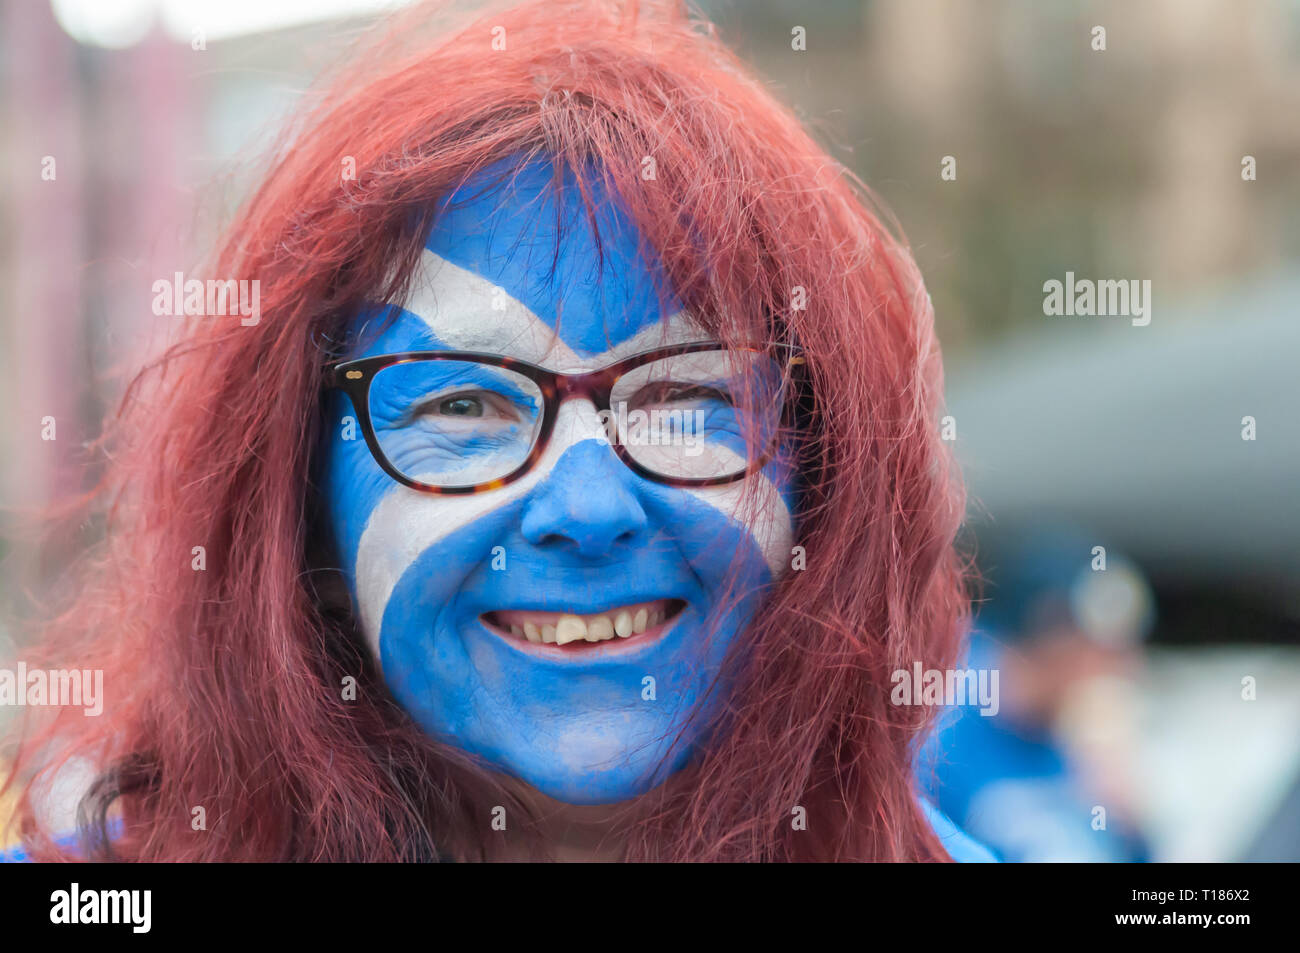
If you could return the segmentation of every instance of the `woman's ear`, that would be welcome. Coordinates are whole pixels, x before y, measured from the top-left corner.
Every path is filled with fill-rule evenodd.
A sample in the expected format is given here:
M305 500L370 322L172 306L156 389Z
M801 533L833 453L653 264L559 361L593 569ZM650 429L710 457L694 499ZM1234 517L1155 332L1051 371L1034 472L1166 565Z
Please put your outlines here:
M353 626L354 608L337 547L329 528L329 521L325 518L323 502L319 491L314 485L309 491L307 510L308 535L305 541L305 570L303 578L309 596L323 617L349 627Z
M353 614L352 600L342 570L336 567L313 569L309 574L315 603L322 614L330 618L351 618Z

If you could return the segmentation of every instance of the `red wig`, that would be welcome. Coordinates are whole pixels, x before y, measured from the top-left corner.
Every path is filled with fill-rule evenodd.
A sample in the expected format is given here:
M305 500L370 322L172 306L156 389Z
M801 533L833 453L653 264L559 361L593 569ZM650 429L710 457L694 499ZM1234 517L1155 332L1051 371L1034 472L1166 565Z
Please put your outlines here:
M964 496L937 430L942 375L928 298L909 254L873 214L866 189L826 154L718 41L711 26L669 5L535 2L489 14L439 39L428 36L432 11L420 5L323 92L229 230L212 266L213 275L261 281L261 323L210 317L134 381L112 426L112 476L98 497L108 528L75 601L42 641L49 664L104 669L105 713L97 719L65 710L25 737L11 782L23 788L20 829L36 857L63 856L34 808L42 787L68 758L89 758L100 774L82 803L83 855L145 860L395 860L486 857L486 811L510 796L498 779L426 738L384 692L318 548L312 472L322 424L322 370L351 317L369 300L402 300L438 200L473 172L508 156L551 156L583 176L602 175L661 259L683 304L732 333L797 341L807 356L805 487L797 534L808 568L784 575L745 637L748 669L726 705L725 728L689 766L646 798L619 834L628 860L947 860L916 802L913 751L933 712L889 703L891 671L955 666L966 614L965 569L954 548ZM341 680L368 671L357 702L342 699ZM808 830L792 828L793 807L806 808ZM193 569L193 547L206 548L206 570ZM206 831L193 830L194 808L205 809Z

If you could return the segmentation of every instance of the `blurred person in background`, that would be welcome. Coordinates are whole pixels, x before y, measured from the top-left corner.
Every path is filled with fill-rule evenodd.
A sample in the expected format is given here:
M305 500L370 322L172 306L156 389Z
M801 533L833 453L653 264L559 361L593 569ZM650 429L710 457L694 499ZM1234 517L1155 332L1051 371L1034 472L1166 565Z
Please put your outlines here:
M998 706L985 715L974 704L951 709L921 754L922 776L945 812L1008 861L1146 861L1148 849L1132 822L1134 811L1129 768L1134 751L1131 682L1140 662L1139 649L1155 618L1151 591L1139 569L1121 555L1095 551L1095 542L1072 527L1055 526L1030 532L993 555L987 575L988 590L970 642L969 668L999 672Z

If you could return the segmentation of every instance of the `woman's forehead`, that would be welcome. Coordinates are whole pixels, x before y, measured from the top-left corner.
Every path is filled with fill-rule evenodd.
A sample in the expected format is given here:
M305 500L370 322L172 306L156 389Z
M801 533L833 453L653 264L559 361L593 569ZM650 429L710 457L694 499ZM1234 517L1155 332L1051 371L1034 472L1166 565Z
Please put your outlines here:
M590 210L571 171L565 170L559 182L551 162L539 161L492 166L469 179L446 201L427 240L407 309L427 323L436 337L453 347L516 348L512 355L536 361L552 352L585 360L651 337L651 348L669 331L664 322L682 324L680 303L665 295L664 273L626 213L596 178L588 187Z
M423 253L412 282L410 296L385 331L373 340L363 342L365 355L417 350L468 350L502 354L558 371L573 372L602 367L633 354L663 346L712 339L712 335L683 311L653 320L623 334L610 334L607 346L593 336L585 343L573 341L576 321L564 320L559 334L555 326L498 285L427 250ZM617 314L607 321L600 311L587 312L583 322L588 328L616 326Z

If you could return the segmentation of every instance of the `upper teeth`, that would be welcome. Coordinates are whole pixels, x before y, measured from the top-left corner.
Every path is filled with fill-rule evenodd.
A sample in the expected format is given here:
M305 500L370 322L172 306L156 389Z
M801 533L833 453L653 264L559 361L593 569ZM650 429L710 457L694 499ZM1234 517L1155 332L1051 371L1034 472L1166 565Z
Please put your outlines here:
M577 641L597 642L639 634L662 623L668 614L660 605L652 608L643 605L626 607L611 613L584 617L573 614L563 614L549 622L538 620L509 625L510 633L534 643L546 643L562 645Z

